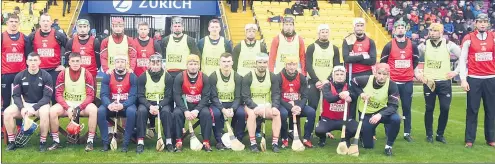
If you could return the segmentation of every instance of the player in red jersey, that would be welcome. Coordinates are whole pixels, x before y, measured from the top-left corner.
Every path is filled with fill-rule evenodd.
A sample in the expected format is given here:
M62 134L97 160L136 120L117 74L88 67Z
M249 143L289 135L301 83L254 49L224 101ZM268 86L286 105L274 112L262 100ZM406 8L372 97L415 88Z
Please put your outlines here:
M395 37L391 42L387 43L382 51L380 63L387 63L390 67L390 77L392 81L396 82L398 87L401 101L401 107L403 111L403 116L405 117L404 126L404 139L409 142L412 142L411 131L412 118L411 115L411 107L413 90L413 86L414 70L419 62L419 53L417 45L413 44L411 40L405 37L405 33L406 23L400 20L394 23L394 33Z
M101 44L101 51L100 55L102 68L104 73L111 74L114 67L114 57L120 55L127 57L127 65L128 71L132 73L136 67L136 59L137 53L133 39L124 34L124 22L123 18L118 17L114 17L111 21L112 35L104 39Z
M475 140L477 127L478 114L481 98L483 101L485 116L484 124L485 130L485 139L487 144L492 147L495 147L495 143L494 139L495 133L495 101L493 101L495 97L495 66L494 55L493 53L495 49L494 44L495 37L493 33L488 31L489 23L488 15L483 13L477 16L476 21L476 30L465 36L462 42L461 56L459 61L460 67L461 86L467 93L467 101L466 122L465 137L466 147L471 148Z

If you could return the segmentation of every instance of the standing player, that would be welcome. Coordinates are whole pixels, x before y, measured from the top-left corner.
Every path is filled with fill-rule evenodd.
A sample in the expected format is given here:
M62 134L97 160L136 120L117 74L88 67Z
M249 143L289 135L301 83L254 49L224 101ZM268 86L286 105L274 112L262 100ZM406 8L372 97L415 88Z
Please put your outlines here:
M387 140L384 153L388 156L392 156L392 148L400 129L401 118L397 113L399 92L396 84L389 77L390 68L388 64L384 63L376 64L376 72L374 75L357 77L352 79L352 88L351 97L355 97L360 96L362 100L359 100L359 114L361 113L365 104L364 100L368 101L367 109L363 120L361 137L364 148L369 149L374 148L374 144L373 135L375 134L375 130L379 123L387 124L386 129Z
M375 42L365 34L365 20L362 18L355 18L353 22L354 32L348 36L343 40L342 47L343 58L348 72L348 78L349 82L352 78L366 75L372 75L372 67L376 62L376 55L377 55ZM357 101L350 102L350 111L356 111ZM355 118L355 113L351 113L350 117L351 119Z
M182 131L186 120L191 121L199 117L201 132L203 139L203 149L207 152L211 152L212 150L210 146L209 137L210 139L212 128L212 116L207 106L210 99L210 87L207 75L199 71L200 65L200 60L198 55L191 55L186 58L187 64L187 70L184 71L175 78L173 92L174 100L177 105L173 112L175 131L174 130L176 141L176 151L182 151L182 139L181 141ZM187 104L184 104L183 95L185 97Z
M314 128L314 124L316 115L314 109L306 104L308 98L307 95L308 94L306 77L297 71L298 63L297 57L294 56L286 58L285 67L277 76L281 94L281 100L280 112L283 120L281 129L282 137L282 147L284 148L288 147L288 128L286 120L288 116L296 115L300 117L306 117L307 119L304 129L304 136L303 143L306 147L311 148L313 147L310 138ZM289 119L293 119L289 117Z
M14 104L10 105L4 112L4 121L8 137L8 141L7 150L16 150L15 135L15 119L22 119L26 117L36 116L40 118L40 142L39 151L43 152L47 150L46 145L46 138L49 128L49 117L50 99L53 93L53 83L49 73L44 70L40 69L41 60L39 55L35 52L31 52L28 56L26 61L28 68L16 75L13 84L13 96Z
M149 37L149 30L150 32L149 24L146 22L142 22L138 24L138 30L139 36L135 40L135 46L137 53L136 65L136 69L134 72L138 78L140 76L147 70L149 58L154 54L159 54L159 56L162 52L161 48L158 42L152 38Z
M336 66L341 64L340 59L339 51L338 47L329 42L328 37L329 39L330 29L327 24L320 24L317 29L318 33L318 38L315 42L308 46L306 53L306 65L307 71L310 77L309 82L309 89L309 93L308 105L314 109L317 109L319 103L321 90L324 84L329 83L328 78L332 72L332 69Z
M302 74L306 76L306 66L305 47L303 39L301 36L297 35L294 29L294 17L285 16L283 20L283 28L281 33L274 37L271 43L271 46L269 58L269 68L270 72L277 74L285 67L285 61L287 57L292 56L298 57L298 63L300 63L299 69Z
M144 138L146 130L146 126L148 118L156 117L159 113L162 122L162 126L164 130L167 151L172 152L173 148L171 140L172 114L172 109L169 105L172 100L173 79L170 74L165 71L162 66L162 56L158 54L153 54L149 59L148 71L142 74L138 79L138 99L139 103L136 122L138 131L137 135L138 141L136 152L141 154L144 150ZM159 97L160 102L157 102L157 97ZM152 125L154 125L153 121Z
M102 151L108 151L110 145L108 134L108 129L107 118L113 116L117 117L119 115L127 118L125 128L124 140L121 152L127 152L129 143L133 133L135 125L136 113L136 104L135 106L137 95L137 77L133 73L129 72L126 66L128 63L128 58L122 55L118 55L113 58L115 67L110 74L105 74L101 83L100 97L103 104L98 109L98 117L97 121L101 136L102 137L103 147ZM120 97L119 101L116 100Z
M413 44L411 40L405 37L405 31L406 23L400 20L394 23L394 30L395 38L384 46L382 53L380 63L388 63L391 69L390 72L390 77L397 85L400 95L402 111L405 118L404 127L404 139L409 142L413 140L410 134L411 132L412 117L411 116L411 110L413 91L413 86L414 70L419 62L419 54L418 50L417 45Z
M478 114L481 98L483 100L485 115L484 123L485 127L485 139L487 144L492 147L495 147L495 143L494 139L495 135L495 101L492 100L495 96L495 63L493 59L494 43L494 34L488 31L489 23L488 25L489 19L487 15L482 13L477 16L476 21L476 31L469 34L464 37L462 45L461 57L459 63L461 81L461 86L467 93L467 101L466 122L465 137L466 147L471 148L475 142L478 118Z
M103 71L107 74L112 74L115 66L113 57L118 56L123 56L127 58L127 69L131 74L136 68L136 62L137 52L134 43L133 39L124 34L124 22L123 18L117 17L113 17L111 21L112 35L104 39L101 44L101 62Z
M81 57L81 66L91 73L93 80L96 80L97 73L98 67L99 69L101 65L100 58L100 41L93 36L89 36L90 25L89 21L85 19L79 19L76 24L77 24L77 37L70 39L65 47L67 56L72 53L79 53ZM69 62L68 56L65 63L67 67ZM96 88L95 91L96 93Z
M30 41L33 45L33 51L37 53L41 59L41 63L39 67L44 70L50 74L52 78L52 82L55 82L57 78L59 73L65 69L61 62L63 58L62 57L62 48L67 44L67 39L66 35L52 28L51 26L53 22L50 15L46 14L42 14L39 19L40 29L33 32L29 35ZM54 93L50 101L54 104L56 102Z
M223 53L220 57L219 61L220 69L215 70L210 76L209 78L211 89L211 101L212 103L210 108L214 116L214 136L217 142L216 147L219 151L226 148L221 139L224 127L225 121L224 115L229 118L233 118L235 113L236 120L240 120L245 119L245 113L243 107L240 106L241 102L241 87L242 77L234 71L233 72L232 66L233 62L232 59L232 55L229 53ZM235 122L234 129L243 128L245 127L244 122Z
M1 71L2 97L3 103L1 108L2 112L11 104L12 86L16 74L26 69L26 57L32 49L31 45L29 41L23 33L19 32L19 24L20 20L18 16L14 14L9 14L6 23L7 27L6 31L2 33L1 40L2 41L1 48Z
M209 36L205 37L198 42L198 48L201 53L199 55L201 59L201 71L205 73L206 75L210 76L212 72L219 68L219 61L220 55L225 52L232 53L232 45L231 41L225 39L224 37L220 36L221 26L219 19L213 19L209 21L208 26Z
M257 24L245 24L245 30L246 38L236 45L233 50L233 67L234 71L238 72L242 77L256 68L256 59L254 58L259 52L267 53L266 43L265 45L261 40L256 40L256 33L258 30Z
M97 107L92 103L94 99L94 82L92 74L84 68L82 68L82 56L77 53L72 53L68 56L69 60L69 68L66 68L64 72L59 74L56 83L56 96L57 104L56 104L50 108L50 130L54 143L47 150L54 150L60 147L60 141L58 132L59 126L59 116L68 116L70 120L78 124L79 124L79 115L89 117L88 122L89 132L85 151L93 151L93 139L96 133L97 113ZM73 113L76 113L76 118L73 117Z
M424 83L423 86L426 109L424 118L425 120L425 127L427 138L426 138L429 143L433 143L433 114L437 97L438 95L440 106L440 114L438 120L437 134L435 138L438 142L446 143L446 141L443 134L447 125L448 118L452 96L452 87L450 79L457 75L456 71L451 71L450 53L459 57L461 50L459 46L452 42L446 40L442 38L443 31L444 29L442 24L438 23L432 23L429 28L429 38L425 43L418 46L420 56L424 56L424 65L423 72L420 71L416 71L416 77ZM434 88L429 88L429 84L434 83Z
M276 153L280 152L278 144L279 134L280 136L281 118L279 109L280 103L280 90L278 87L278 82L275 74L267 71L268 65L268 54L264 53L259 53L256 57L256 69L253 70L245 75L242 80L242 98L245 104L244 110L248 119L236 120L243 123L246 121L248 129L249 139L251 144L250 149L254 152L259 152L256 142L255 133L257 124L256 117L264 117L267 119L272 119L272 150ZM245 127L240 128L236 126L236 137L242 140ZM267 104L271 104L271 106L266 106ZM286 112L285 118L287 118L287 114Z
M194 39L186 34L183 33L184 27L182 18L178 17L172 18L171 27L172 34L168 36L163 38L161 42L163 48L167 66L166 67L167 71L169 72L173 79L184 70L186 70L187 61L186 60L190 54L194 54L199 55L200 53Z
M346 71L344 66L335 66L332 73L332 77L327 79L333 81L325 84L324 85L322 90L323 96L321 119L318 123L315 129L315 134L320 138L318 143L319 147L324 147L326 140L326 133L335 130L341 130L343 125L347 126L346 127L346 141L348 142L356 133L358 124L354 119L349 117L345 121L341 120L344 118L344 110L347 110L347 117L355 113L355 111L350 111L350 108L345 108L345 103L349 103L352 102L352 98L350 96L350 87L346 81Z

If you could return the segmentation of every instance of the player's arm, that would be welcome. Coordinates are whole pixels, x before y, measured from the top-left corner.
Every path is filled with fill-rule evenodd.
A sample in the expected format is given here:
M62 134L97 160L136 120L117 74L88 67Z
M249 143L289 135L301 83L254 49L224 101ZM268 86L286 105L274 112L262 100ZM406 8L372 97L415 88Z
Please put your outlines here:
M242 77L236 72L234 75L235 88L234 95L234 100L231 107L232 109L233 107L234 111L240 106L241 100L241 90L242 80L241 82Z
M66 35L65 34L58 31L55 32L55 37L59 46L60 46L61 50L61 59L63 62L64 56L62 52L64 51L63 46L64 48L67 44L68 39Z
M375 42L371 39L369 39L370 45L369 54L368 52L369 58L367 59L362 58L364 59L358 62L361 64L368 65L368 66L372 66L376 64L376 59L377 55ZM360 56L362 56L361 54Z
M399 100L399 94L397 84L391 80L389 82L388 94L388 98L387 107L386 107L379 112L382 116L387 116L396 113L398 108Z
M454 54L459 60L461 55L461 50L460 46L459 46L456 44L452 42L448 42L447 46L450 53L450 54ZM458 74L459 74L460 70L459 64L458 64L454 71L455 72Z
M391 42L390 42L386 44L383 49L381 55L380 63L388 63L388 59L391 51Z
M340 100L339 94L335 95L331 92L331 88L329 87L331 87L330 83L325 83L327 84L324 84L322 91L323 97L326 101L330 103L334 103L338 101L339 100Z
M68 110L69 106L66 102L63 95L65 90L65 72L60 72L57 78L55 89L55 99L59 105L60 104L63 108L64 110ZM68 78L70 78L69 76Z
M232 42L229 40L225 39L224 46L224 47L226 51L226 52L231 53L232 53L233 48L232 47Z
M413 68L414 70L417 66L419 62L419 53L418 46L416 44L412 44L413 50Z
M165 60L167 58L166 53L166 51L169 39L169 36L167 36L163 38L160 43L160 47L162 47L162 53L164 57Z
M305 62L306 62L306 70L309 75L310 78L316 81L319 81L319 79L316 75L315 71L313 67L313 57L315 45L314 44L316 43L313 43L309 45L306 52L306 58L307 58Z
M179 73L174 80L175 80L173 86L174 84L173 92L174 100L177 107L184 112L189 109L186 108L186 107L182 98L182 94L183 94L182 90L183 78L183 74L181 73Z
M109 60L108 57L108 37L106 38L102 41L100 48L101 48L100 54L100 58L101 64L103 71L104 72L106 73L107 72L109 68L108 61Z
M94 48L97 68L99 70L101 67L101 62L100 55L101 51L100 51L101 49L100 48L101 44L99 39L95 38L94 43L94 47L92 48Z
M27 72L28 71L22 71L16 75L13 82L13 90L12 97L14 102L13 103L20 109L24 108L22 98L22 82L23 74Z
M31 32L27 37L26 39L30 41L27 42L31 43L31 45L35 42L34 41L35 34L37 31L38 30ZM35 51L34 48L34 46L31 46L31 49L29 52L31 52Z
M106 107L112 103L110 96L110 88L109 84L111 76L107 74L104 74L101 82L100 97L102 105L104 105L104 107Z
M266 73L270 73L271 81L271 95L272 107L279 109L278 108L280 107L281 97L280 85L279 81L280 79L276 77L276 75L272 73L268 72Z
M130 73L129 76L130 76L129 78L130 84L131 86L128 98L123 104L124 108L127 108L131 106L131 105L135 105L135 104L137 97L137 78L135 74L134 73Z
M25 35L21 33L22 36L24 36L24 55L27 60L27 58L28 54L32 52L33 51L32 40ZM3 38L2 39L3 41Z
M65 46L65 53L63 54L65 57L65 59L63 63L64 67L68 67L69 66L68 62L69 64L69 60L68 55L69 57L70 53L72 53L73 39L70 39Z
M302 76L298 76L300 77L300 81L301 85L300 86L300 93L301 95L300 100L296 100L295 103L296 104L300 107L301 107L301 108L305 106L308 99L308 87L305 87L309 85L308 84L306 78L307 77L300 75Z
M155 40L153 41L153 45L155 53L156 54L160 54L162 57L163 59L162 51L162 47L161 49L160 44L159 42L161 41L157 40Z
M351 84L352 82L351 89L351 93L350 91L351 98L354 97L355 97L357 101L357 99L360 95L360 94L364 92L363 89L367 85L369 78L369 76L362 76L354 78L353 77ZM353 101L355 100L354 98Z
M241 48L241 43L238 43L234 48L232 53L233 65L233 70L236 71L238 70L238 67L239 63L238 62L240 54Z
M279 42L279 37L277 36L275 36L272 41L271 44L271 48L269 54L269 61L268 66L269 72L273 72L274 70L277 57ZM253 76L254 78L254 75Z
M203 38L198 41L196 46L200 53L203 53L203 50L206 37L204 38ZM197 54L201 60L202 60L202 56L201 54Z
M246 74L242 79L242 84L241 95L244 102L248 108L253 109L258 106L252 99L251 95L251 91L250 89L252 82L254 74L255 73L251 73L253 72ZM269 73L268 71L267 73Z
M92 74L88 71L85 71L85 80L86 84L85 87L86 93L86 97L85 99L79 106L80 109L83 110L85 109L87 105L88 105L94 101L94 82Z
M307 75L306 70L306 59L305 48L305 44L303 38L300 36L298 36L299 42L299 56L301 68L301 73L305 76Z
M194 110L196 110L200 111L204 108L208 106L207 105L210 99L211 87L209 83L209 79L207 75L203 74L203 87L201 95L201 99L199 103L195 108Z
M37 110L42 106L50 103L52 95L53 95L53 82L51 76L47 72L43 71L41 75L43 82L43 96L33 107L34 110Z
M357 63L365 59L364 58L362 55L352 56L349 55L351 51L354 51L350 48L352 48L352 45L348 45L348 44L345 38L342 44L342 48L343 58L345 63Z
M217 85L217 77L216 73L218 72L213 72L210 77L209 80L210 86L211 84L210 100L215 107L222 110L223 106L218 97L218 89L216 85Z
M170 101L173 101L173 84L174 80L170 74L166 71L164 71L164 75L166 80L165 81L164 99L160 101L159 106L162 107L167 105L170 104Z
M127 36L128 42L128 48L129 64L130 62L129 67L130 69L135 70L137 63L137 53L135 45L136 45L136 44L132 38L128 37Z
M340 54L339 50L337 46L333 45L334 56L333 59L333 66L341 65L343 64L340 59Z
M148 74L144 73L138 77L138 81L137 94L139 103L143 105L148 109L150 108L151 104L147 99L145 95L146 91L145 85L146 85L147 80L146 75Z
M467 66L468 62L467 60L468 56L469 48L471 44L470 35L466 35L463 39L461 51L461 55L459 59L458 67L459 67L460 76L461 80L466 80L467 74Z
M191 54L195 54L199 56L201 60L201 56L200 56L202 52L202 51L199 50L196 43L195 39L189 36L187 38L187 42L189 50L190 50Z

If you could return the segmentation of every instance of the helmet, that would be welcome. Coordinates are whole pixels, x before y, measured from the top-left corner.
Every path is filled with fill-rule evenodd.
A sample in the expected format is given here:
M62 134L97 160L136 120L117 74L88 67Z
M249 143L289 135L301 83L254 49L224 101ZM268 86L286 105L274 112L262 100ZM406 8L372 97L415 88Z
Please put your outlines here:
M484 13L481 13L477 15L476 20L477 21L484 21L484 20L488 21L489 20L488 15Z
M401 20L397 21L394 23L394 28L399 27L397 26L402 26L406 27L406 22L405 22Z
M357 24L365 24L365 22L364 18L362 18L358 17L360 18L355 18L353 21L353 26L355 26Z
M269 55L267 53L261 52L259 53L258 53L256 57L256 61L268 61L269 59Z
M111 24L124 24L124 19L121 17L113 17L111 20Z
M182 24L183 23L183 19L180 17L173 17L172 20L172 24Z
M256 24L246 24L245 26L245 30L246 32L249 28L250 29L258 30L258 28Z
M288 22L292 23L293 25L294 23L294 17L290 16L285 16L283 19L283 23Z
M71 143L77 143L79 139L79 134L84 128L84 124L79 124L74 121L72 121L67 125L66 130L68 134L67 136L67 140Z
M89 21L86 19L79 19L79 21L78 19L76 23L78 27L80 25L85 25L90 26Z
M28 118L25 118L19 132L16 136L15 141L16 146L22 147L28 143L30 138L37 129L38 128L38 124L37 124L32 120Z

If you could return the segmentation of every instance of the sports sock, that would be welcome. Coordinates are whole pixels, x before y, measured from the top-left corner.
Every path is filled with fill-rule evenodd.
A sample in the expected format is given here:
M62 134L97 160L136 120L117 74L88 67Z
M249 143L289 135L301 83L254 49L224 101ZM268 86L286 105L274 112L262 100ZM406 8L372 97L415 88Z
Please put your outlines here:
M392 146L386 145L385 144L385 149L390 148L392 148Z
M95 132L89 132L88 134L88 138L87 142L93 142L94 136L95 136Z
M144 145L144 139L142 138L138 138L138 144Z
M176 143L182 143L182 139L176 139Z
M14 142L15 140L15 135L13 134L8 134L8 141L10 142Z
M41 143L45 143L46 141L46 136L40 136L40 141Z
M52 132L51 134L53 138L53 141L59 143L60 143L58 131L56 132Z
M255 145L257 143L256 140L255 136L250 136L249 139L250 137L250 141L251 145Z
M407 136L411 135L409 134L411 133L404 133L404 137Z
M171 138L167 138L166 141L166 145L171 144L172 144Z
M203 145L207 143L209 144L209 140L205 139L207 140L203 140Z
M278 145L278 137L273 137L272 141L272 145Z

